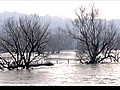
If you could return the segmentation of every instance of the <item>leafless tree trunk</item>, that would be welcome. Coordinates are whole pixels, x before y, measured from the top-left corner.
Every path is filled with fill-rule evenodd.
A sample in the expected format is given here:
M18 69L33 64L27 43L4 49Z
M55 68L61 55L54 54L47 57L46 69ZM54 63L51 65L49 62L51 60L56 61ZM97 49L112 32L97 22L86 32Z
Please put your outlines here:
M76 12L77 18L73 23L74 27L74 31L69 30L69 33L81 44L78 44L79 50L77 54L77 56L82 57L84 56L88 59L82 59L82 58L80 59L82 63L92 64L99 63L104 60L110 57L112 57L111 55L111 51L113 50L116 43L116 28L114 24L112 23L107 23L107 22L100 19L98 19L99 11L100 10L97 10L94 6L94 4L91 8L91 11L88 13L87 13L85 8L81 7L79 8L79 12Z
M30 15L32 16L27 16L21 17L17 20L12 19L14 18L9 18L9 19L5 21L2 27L3 27L4 34L1 38L0 36L0 46L4 51L9 53L11 55L12 59L9 63L10 63L14 66L13 67L25 66L27 70L29 68L32 62L36 61L36 58L40 56L41 55L43 55L45 51L46 45L49 39L49 33L48 31L50 23L51 22L47 23L42 21L42 20L43 19L36 15ZM8 62L8 60L7 59L2 59L3 57L1 58L3 62ZM33 57L33 53L37 53L34 55ZM8 67L9 69L9 66Z

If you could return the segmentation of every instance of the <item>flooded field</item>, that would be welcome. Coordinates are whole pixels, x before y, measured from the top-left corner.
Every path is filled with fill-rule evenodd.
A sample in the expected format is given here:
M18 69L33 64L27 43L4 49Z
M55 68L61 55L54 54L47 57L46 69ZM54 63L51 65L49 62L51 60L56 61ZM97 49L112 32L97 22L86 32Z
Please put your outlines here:
M54 59L55 60L50 59L52 60L50 61L54 63L54 66L42 66L31 68L29 69L31 70L19 70L7 71L9 70L0 71L0 85L14 85L18 86L17 85L21 86L25 85L36 86L82 86L86 85L90 86L95 85L103 85L107 86L112 85L120 85L120 63L111 63L92 65L88 65L80 64L79 61L72 60L73 59L75 58L75 53L73 52L61 52L63 53L52 55L51 54L51 58L62 58L66 58L66 60L58 59L60 60ZM71 59L70 61L69 59L69 64L67 58Z
M120 64L106 64L90 65L72 64L56 64L53 66L42 66L34 68L32 68L28 71L29 70L22 70L18 71L14 70L15 71L1 71L0 74L0 85L24 85L41 86L67 86L75 86L90 85L88 86L95 85L120 85Z

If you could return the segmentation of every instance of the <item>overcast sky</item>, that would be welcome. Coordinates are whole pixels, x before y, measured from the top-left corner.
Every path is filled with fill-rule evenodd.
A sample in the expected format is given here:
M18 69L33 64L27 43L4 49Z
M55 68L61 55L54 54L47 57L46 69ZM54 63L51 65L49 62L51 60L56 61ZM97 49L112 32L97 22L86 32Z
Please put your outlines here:
M41 15L41 16L46 15L55 16L71 18L75 18L76 14L75 16L75 9L76 9L82 5L86 7L90 6L89 5L89 4L93 4L94 3L96 7L100 10L100 16L101 18L110 19L120 19L120 1L118 0L92 0L94 1L90 0L73 0L75 1L71 0L4 0L0 1L0 13L5 12L3 11L16 12L28 14L36 14L34 13Z

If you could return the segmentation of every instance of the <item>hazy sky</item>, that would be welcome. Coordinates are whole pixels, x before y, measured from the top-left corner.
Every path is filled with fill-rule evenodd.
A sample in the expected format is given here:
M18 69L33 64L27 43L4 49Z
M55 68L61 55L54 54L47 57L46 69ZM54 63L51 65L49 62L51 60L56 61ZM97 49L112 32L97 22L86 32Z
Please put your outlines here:
M4 0L0 1L0 13L5 12L3 11L16 12L28 14L35 14L35 13L44 16L42 15L58 16L62 17L75 18L76 14L75 16L75 9L76 9L82 5L88 7L89 4L91 4L95 3L95 5L100 11L100 16L101 18L112 19L120 19L120 1L118 0L92 0L94 1L90 0Z

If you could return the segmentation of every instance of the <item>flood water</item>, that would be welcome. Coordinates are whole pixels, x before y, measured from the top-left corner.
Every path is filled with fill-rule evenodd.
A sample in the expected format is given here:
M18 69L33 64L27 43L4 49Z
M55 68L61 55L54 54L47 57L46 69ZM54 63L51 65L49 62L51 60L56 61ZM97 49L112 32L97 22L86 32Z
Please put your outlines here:
M20 85L40 86L75 86L80 86L89 85L87 86L96 85L108 85L106 86L113 85L120 85L120 64L106 64L88 65L84 65L77 63L68 63L70 64L64 63L60 63L62 64L56 64L53 66L43 66L32 68L28 71L29 70L23 70L15 71L17 70L11 71L6 71L8 70L2 71L0 71L0 85Z

